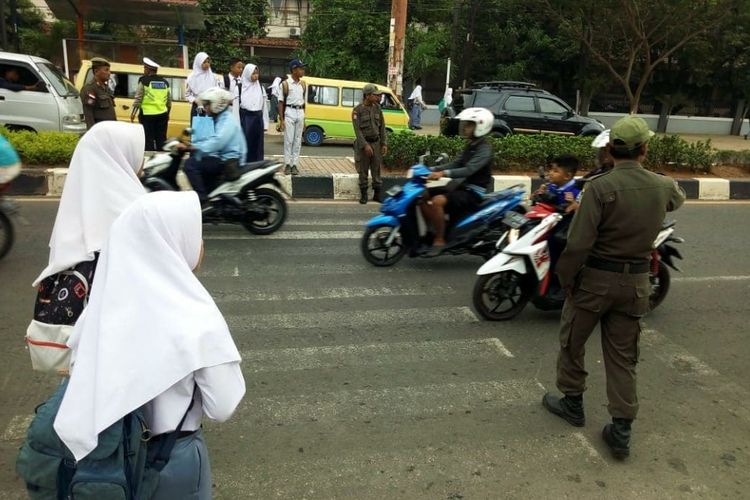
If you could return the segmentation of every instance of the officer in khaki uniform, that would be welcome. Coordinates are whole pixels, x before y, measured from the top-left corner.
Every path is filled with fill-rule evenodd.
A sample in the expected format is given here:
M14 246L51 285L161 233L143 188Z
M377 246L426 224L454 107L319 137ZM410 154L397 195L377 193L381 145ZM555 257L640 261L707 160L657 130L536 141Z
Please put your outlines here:
M93 80L82 88L80 93L86 124L89 129L96 123L103 121L116 121L115 105L113 92L109 89L110 71L110 63L106 60L102 58L91 58L91 64L93 75Z
M364 205L367 201L368 179L368 172L371 172L374 192L373 201L382 202L382 181L380 172L384 155L387 154L387 139L384 116L379 104L382 92L374 84L366 84L363 89L363 102L354 108L352 115L352 120L356 138L354 145L355 153L355 163L359 176L359 184L361 195L359 202Z
M591 178L584 189L579 207L569 229L567 246L558 263L557 270L561 285L568 293L562 314L560 333L560 349L557 365L557 387L565 396L561 398L546 393L542 403L548 410L575 426L584 426L583 395L587 373L584 367L585 344L597 324L601 323L602 348L607 382L608 409L613 421L604 427L603 437L615 458L624 459L629 455L631 424L638 411L636 387L636 365L638 360L641 329L640 319L648 312L650 295L649 268L653 242L659 232L666 213L681 206L685 198L684 191L670 178L647 171L641 165L647 154L648 142L653 135L644 120L632 115L618 121L611 129L608 150L615 162L614 168L608 172Z

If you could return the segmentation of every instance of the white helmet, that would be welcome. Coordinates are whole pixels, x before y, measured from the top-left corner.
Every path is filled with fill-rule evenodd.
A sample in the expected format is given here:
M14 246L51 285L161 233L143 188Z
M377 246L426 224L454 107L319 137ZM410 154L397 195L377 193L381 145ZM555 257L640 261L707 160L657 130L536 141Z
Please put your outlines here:
M606 129L596 136L592 142L591 146L598 149L606 147L610 141L610 130Z
M492 129L494 121L494 115L488 110L484 108L474 107L463 109L457 116L455 117L461 121L472 122L476 124L474 133L474 137L478 138L486 135L490 133Z
M225 110L233 100L233 95L228 91L218 87L213 87L201 93L197 99L197 104L202 106L209 105L211 106L211 113L218 114Z

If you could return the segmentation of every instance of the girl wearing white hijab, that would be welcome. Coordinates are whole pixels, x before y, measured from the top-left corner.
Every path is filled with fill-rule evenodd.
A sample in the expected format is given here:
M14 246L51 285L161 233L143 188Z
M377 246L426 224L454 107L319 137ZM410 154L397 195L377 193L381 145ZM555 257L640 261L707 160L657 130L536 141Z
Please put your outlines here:
M103 245L112 223L132 202L145 193L137 174L143 165L144 155L143 146L145 138L142 126L112 121L106 121L95 124L79 141L72 157L49 244L50 250L48 265L36 279L32 286L38 286L44 279L85 261L93 261Z
M54 423L57 434L78 461L97 447L98 434L130 412L142 407L150 430L158 443L167 433L174 432L185 415L185 420L168 464L161 472L155 500L192 499L202 500L211 498L211 477L207 451L200 428L203 415L213 420L224 421L230 417L244 395L245 383L239 366L240 356L223 317L209 294L193 273L203 258L201 208L195 192L158 192L141 197L127 209L113 225L100 259L98 277L86 312L77 323L69 343L73 353L71 377Z
M278 104L280 95L282 78L277 76L272 83L268 88L270 93L270 101L269 118L271 122L276 122L278 119Z
M247 162L263 161L264 157L264 133L268 128L269 119L268 114L267 96L259 80L259 71L256 65L248 63L243 70L242 79L242 90L240 98L240 116L242 128L247 142Z
M192 71L187 79L186 86L186 98L192 105L191 114L191 118L197 114L197 109L196 98L204 91L214 87L221 87L222 85L213 72L210 65L211 61L207 53L203 52L199 52L194 59Z

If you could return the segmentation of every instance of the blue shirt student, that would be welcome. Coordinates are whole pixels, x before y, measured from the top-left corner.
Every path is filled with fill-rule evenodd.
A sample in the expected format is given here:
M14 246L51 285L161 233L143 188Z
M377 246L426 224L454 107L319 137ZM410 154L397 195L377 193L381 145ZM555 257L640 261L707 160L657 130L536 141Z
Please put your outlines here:
M555 205L560 206L564 206L569 203L565 198L565 193L572 193L573 197L573 200L577 200L581 191L575 178L561 186L551 183L547 184L546 188L548 193L555 196Z
M245 163L246 153L246 141L240 125L232 115L231 111L227 109L214 118L214 131L204 137L200 137L191 144L198 151L194 152L199 160L204 156L211 156L216 157L222 160L239 159L241 164Z

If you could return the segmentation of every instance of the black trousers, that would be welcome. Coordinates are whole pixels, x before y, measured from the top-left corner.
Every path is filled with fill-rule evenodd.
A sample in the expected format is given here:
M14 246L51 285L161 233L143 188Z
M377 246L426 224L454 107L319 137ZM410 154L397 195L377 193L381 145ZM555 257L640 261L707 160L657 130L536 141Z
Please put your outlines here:
M141 115L140 120L144 128L145 138L145 151L160 151L165 141L169 119L169 112L158 115Z

